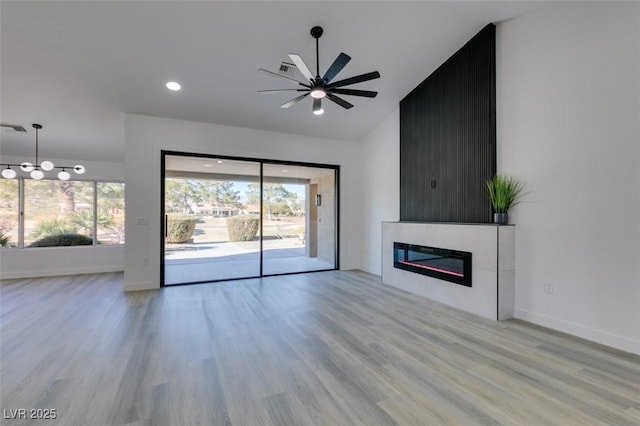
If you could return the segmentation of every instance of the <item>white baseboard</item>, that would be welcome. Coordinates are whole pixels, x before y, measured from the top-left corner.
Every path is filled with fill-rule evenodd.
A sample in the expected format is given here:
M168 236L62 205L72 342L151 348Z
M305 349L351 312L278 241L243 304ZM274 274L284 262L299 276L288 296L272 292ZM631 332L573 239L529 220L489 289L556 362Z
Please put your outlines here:
M159 285L155 285L151 282L138 282L136 283L124 283L123 288L125 292L137 291L150 290L155 290L159 289Z
M107 266L93 266L79 267L55 269L43 270L37 270L17 271L6 273L0 271L0 279L2 280L47 277L68 275L89 274L96 273L119 272L124 271L124 265L109 265Z
M355 269L357 269L380 277L382 276L381 269L380 265L361 265L360 267Z
M640 355L640 341L610 333L605 331L592 328L561 319L529 311L516 307L515 312L515 318L516 318L559 331L628 352Z

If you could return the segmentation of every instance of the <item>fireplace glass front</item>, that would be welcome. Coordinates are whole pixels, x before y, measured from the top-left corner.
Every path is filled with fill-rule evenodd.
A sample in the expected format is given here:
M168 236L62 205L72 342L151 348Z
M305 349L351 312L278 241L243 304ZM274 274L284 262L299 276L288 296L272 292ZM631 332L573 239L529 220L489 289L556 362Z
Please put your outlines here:
M471 265L472 256L470 252L402 243L394 242L394 267L444 280L458 284L470 287L472 286L471 275Z

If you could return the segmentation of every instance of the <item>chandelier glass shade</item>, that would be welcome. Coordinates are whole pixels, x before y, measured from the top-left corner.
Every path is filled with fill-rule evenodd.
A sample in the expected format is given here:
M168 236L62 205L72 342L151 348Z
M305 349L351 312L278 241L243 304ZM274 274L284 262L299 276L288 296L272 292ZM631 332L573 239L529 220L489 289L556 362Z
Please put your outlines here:
M37 180L43 179L45 176L44 172L56 169L61 169L57 176L59 180L69 180L71 176L67 169L72 170L76 174L83 174L85 171L85 167L79 164L72 166L57 166L52 162L48 160L39 162L38 149L38 133L41 128L42 130L42 125L35 123L31 125L36 131L35 143L36 141L35 158L35 164L26 161L19 164L1 163L0 164L3 168L1 174L2 177L8 179L12 179L17 176L17 172L12 167L18 168L22 171L29 174L32 179Z

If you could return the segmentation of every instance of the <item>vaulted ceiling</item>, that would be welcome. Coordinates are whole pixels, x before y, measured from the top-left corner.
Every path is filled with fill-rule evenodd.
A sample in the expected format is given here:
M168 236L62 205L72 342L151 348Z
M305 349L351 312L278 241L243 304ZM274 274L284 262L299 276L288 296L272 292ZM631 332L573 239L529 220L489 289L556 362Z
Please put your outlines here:
M1 77L1 123L24 125L29 133L0 132L0 155L30 155L33 150L33 122L42 123L41 152L48 157L101 161L124 161L124 113L131 113L230 125L296 134L359 141L398 105L402 98L487 23L502 21L544 6L527 2L346 2L340 1L258 2L231 1L104 2L96 1L44 2L4 1L0 2ZM308 30L318 24L325 30L320 42L320 70L324 71L341 51L353 58L336 80L378 69L382 78L351 87L379 91L377 99L347 98L356 106L349 111L326 101L324 116L312 115L310 102L300 102L288 110L278 106L293 97L288 94L260 95L256 90L291 87L288 82L256 72L259 67L276 71L288 53L298 53L315 69L315 43ZM164 85L169 80L179 81L183 88L180 92L169 92Z

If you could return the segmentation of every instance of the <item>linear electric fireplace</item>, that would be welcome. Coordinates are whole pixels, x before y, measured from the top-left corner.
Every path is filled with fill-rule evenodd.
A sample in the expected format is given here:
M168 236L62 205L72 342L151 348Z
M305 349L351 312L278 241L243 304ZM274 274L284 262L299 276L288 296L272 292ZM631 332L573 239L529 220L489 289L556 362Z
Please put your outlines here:
M471 274L472 262L472 254L468 252L410 244L394 242L394 267L448 281L470 287L472 286Z

